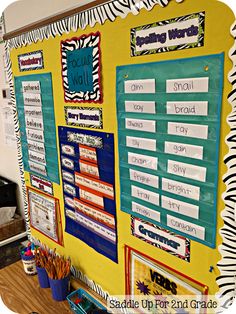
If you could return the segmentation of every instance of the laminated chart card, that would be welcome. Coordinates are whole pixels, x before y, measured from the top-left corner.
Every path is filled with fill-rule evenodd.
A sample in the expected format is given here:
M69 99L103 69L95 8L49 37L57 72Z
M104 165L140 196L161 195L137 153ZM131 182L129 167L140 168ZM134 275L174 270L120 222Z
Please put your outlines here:
M52 85L51 73L46 73L44 74L31 75L15 77L15 89L17 108L20 125L24 170L59 184L58 159L57 155L56 136L54 109L54 105Z
M64 202L66 225L66 232L71 234L80 239L94 249L117 263L117 238L116 215L115 188L114 159L114 138L113 134L66 127L59 127L59 133L61 160L61 166L63 186Z
M123 66L117 68L117 111L119 142L119 155L121 198L121 209L133 216L148 222L158 225L211 247L215 247L217 207L218 164L221 104L222 100L222 83L224 58L222 54L169 61Z

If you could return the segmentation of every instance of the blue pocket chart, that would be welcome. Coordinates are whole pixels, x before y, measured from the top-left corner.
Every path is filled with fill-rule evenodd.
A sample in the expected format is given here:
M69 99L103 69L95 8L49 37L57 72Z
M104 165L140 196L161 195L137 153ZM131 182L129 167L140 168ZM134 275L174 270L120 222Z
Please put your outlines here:
M121 210L135 216L165 228L211 247L215 247L216 234L218 167L221 107L222 100L224 55L218 54L192 58L117 67L117 110L119 145L119 159L121 194Z
M84 130L76 128L58 126L58 130L60 143L61 166L65 209L66 232L78 238L97 251L115 262L118 262L117 249L116 203L115 198L115 176L114 167L115 163L114 156L114 135L110 133L98 132L90 130Z
M54 110L54 105L52 83L51 73L46 73L44 74L37 74L15 77L15 87L16 101L20 127L24 168L24 170L42 177L58 184L60 183L58 168L58 159Z

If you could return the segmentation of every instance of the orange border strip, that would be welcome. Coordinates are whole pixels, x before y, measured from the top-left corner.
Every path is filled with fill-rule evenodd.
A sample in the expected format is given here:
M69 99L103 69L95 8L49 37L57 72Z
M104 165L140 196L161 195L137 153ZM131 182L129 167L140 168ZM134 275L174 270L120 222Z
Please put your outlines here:
M82 159L79 159L79 166L80 164L81 163L87 165L91 167L97 168L98 172L98 176L91 174L87 172L81 170L81 166L80 169L80 173L82 173L92 178L99 179L100 179L98 165L94 163L89 162Z
M103 200L103 206L96 203L90 201L86 199L82 198L84 201L84 202L92 205L96 207L99 207L100 209L104 209L104 200L102 195L96 191L88 189L86 188L88 187L83 188L85 187L83 186L80 187L79 185L77 185L79 188L85 191L95 195L102 198ZM80 194L80 198L81 200L81 196Z
M89 161L90 162L96 164L98 163L97 158L97 153L96 148L90 147L82 144L78 144L79 148L79 156L81 160ZM96 160L95 160L81 156L80 152L80 148L81 148L95 152L96 156Z
M105 225L109 227L110 228L115 230L115 219L114 215L111 214L106 212L105 210L102 210L93 206L87 204L81 200L76 198L73 199L75 200L82 203L84 206L88 206L92 208L92 209L102 213L113 218L114 220L114 225L112 225L103 221L104 220L99 220L99 218L97 218L91 215L91 216L87 214L81 210L75 205L75 209L79 212L80 212L96 221Z
M93 179L89 177L75 171L74 173L75 175L75 185L79 187L82 186L80 187L84 187L89 191L90 191L94 194L100 196L102 196L108 198L112 200L114 200L114 196L111 196L106 194L102 192L99 192L89 187L85 186L81 184L76 183L76 175L82 176L83 178L94 181L98 183L101 183L108 186L113 188L113 192L114 194L114 189L113 185L97 179Z

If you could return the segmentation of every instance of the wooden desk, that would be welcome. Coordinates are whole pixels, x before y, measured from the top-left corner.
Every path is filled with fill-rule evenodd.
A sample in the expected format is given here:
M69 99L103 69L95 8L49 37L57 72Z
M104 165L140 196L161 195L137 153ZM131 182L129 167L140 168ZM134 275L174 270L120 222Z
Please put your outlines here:
M36 312L39 314L65 314L72 313L67 302L68 301L58 302L53 300L51 294L50 288L46 289L40 288L38 282L37 275L31 276L26 275L23 269L22 261L17 262L0 270L0 294L3 301L6 306L11 310L17 313L22 314L29 314L32 312Z

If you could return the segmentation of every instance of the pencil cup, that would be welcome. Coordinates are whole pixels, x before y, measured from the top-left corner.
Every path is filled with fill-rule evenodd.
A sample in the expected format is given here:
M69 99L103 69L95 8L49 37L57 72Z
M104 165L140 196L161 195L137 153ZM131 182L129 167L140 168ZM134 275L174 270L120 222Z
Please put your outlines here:
M50 287L48 275L45 269L46 268L40 267L38 267L36 266L37 271L38 275L38 281L41 288L48 288Z
M51 287L52 296L55 301L61 301L65 300L69 292L69 276L66 277L62 279L53 279L49 278L50 287Z
M21 259L23 264L24 270L27 275L33 275L37 274L35 259L34 255L30 256L26 256L22 254L21 255Z

